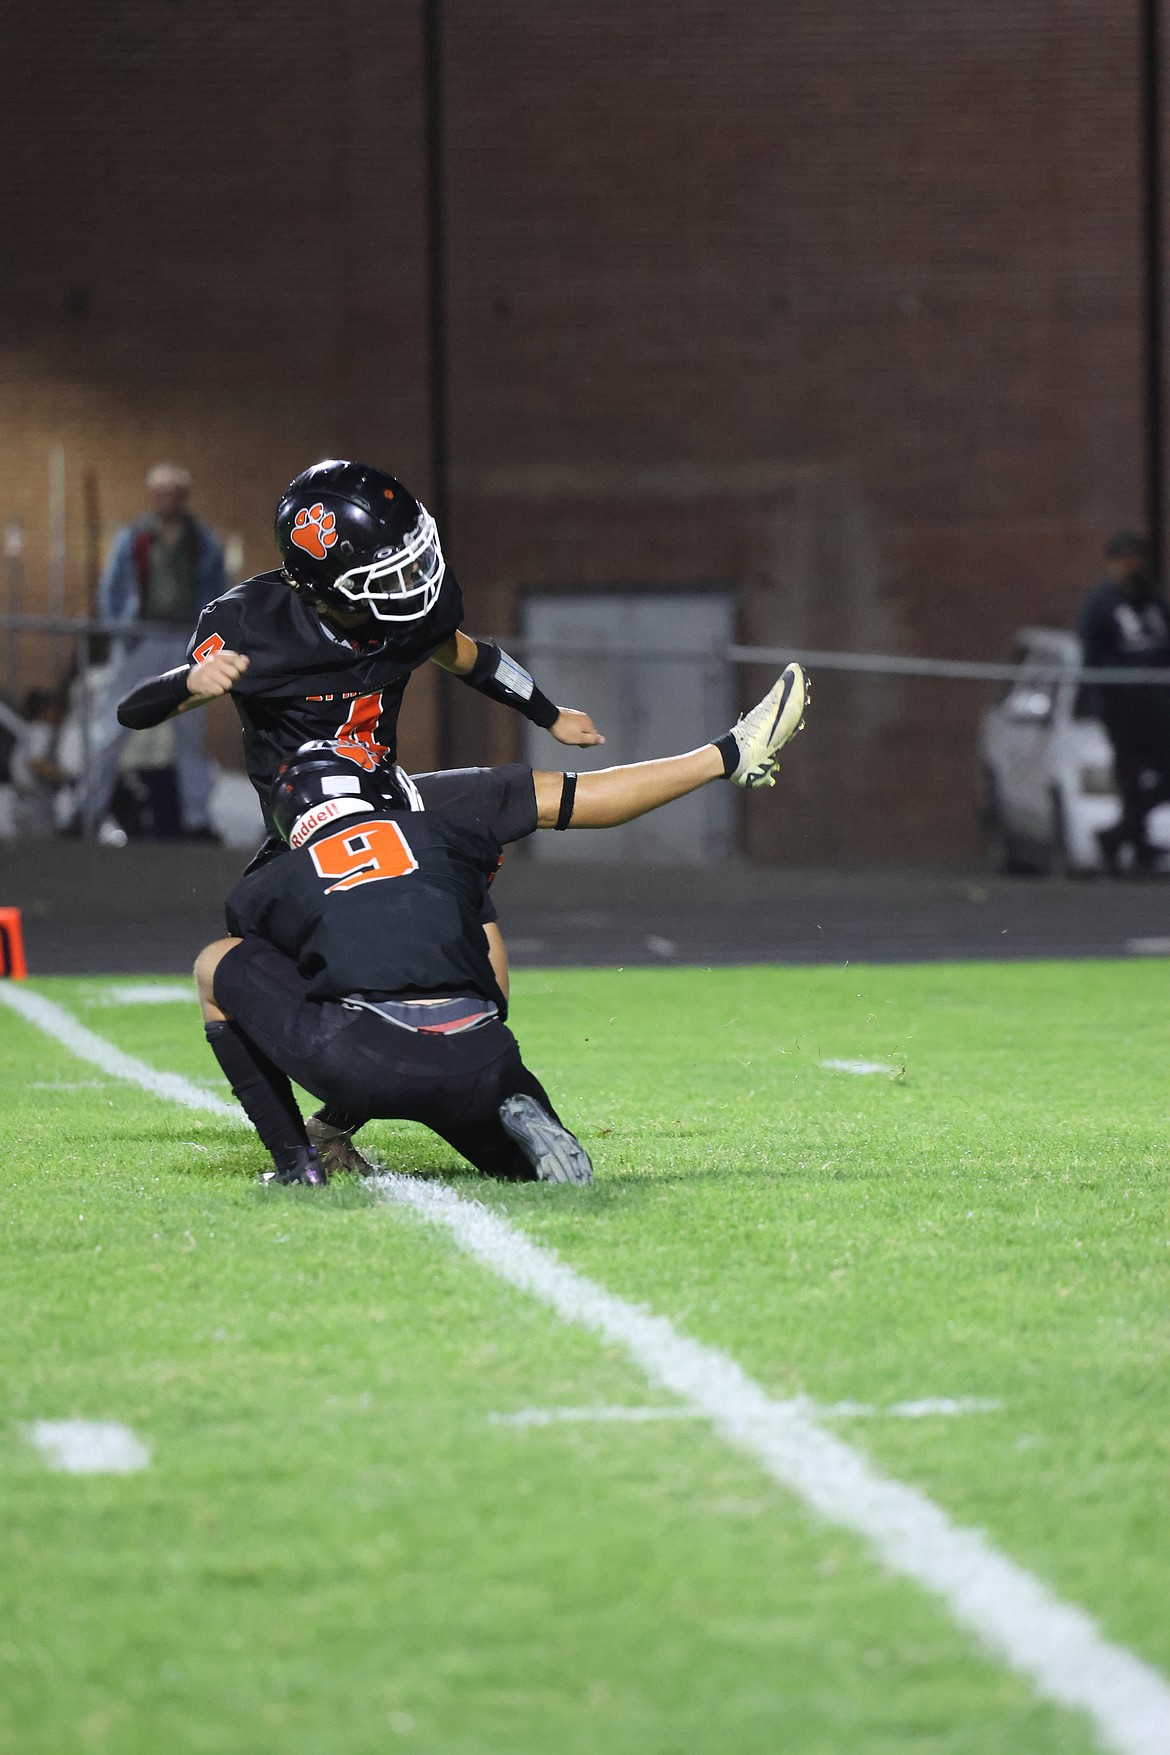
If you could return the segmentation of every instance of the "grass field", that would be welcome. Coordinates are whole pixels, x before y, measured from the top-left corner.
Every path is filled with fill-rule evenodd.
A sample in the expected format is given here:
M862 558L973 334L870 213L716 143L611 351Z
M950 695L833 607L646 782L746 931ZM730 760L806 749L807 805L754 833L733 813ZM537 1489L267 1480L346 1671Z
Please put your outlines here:
M627 1359L461 1256L446 1237L349 1182L319 1194L259 1187L262 1153L246 1132L118 1083L0 1009L4 1109L3 1462L6 1563L0 1572L0 1749L26 1755L191 1751L244 1755L366 1755L400 1747L444 1755L860 1755L1076 1752L1097 1747L1086 1721L1042 1702L915 1585L886 1575L858 1540L824 1523L702 1422L498 1424L516 1410L665 1404ZM376 1124L363 1137L392 1167L450 1179L604 1286L732 1356L773 1396L868 1404L877 1414L826 1414L834 1431L1093 1616L1107 1637L1170 1673L1170 1354L1166 970L1156 962L882 968L547 972L516 977L513 1019L528 1056L596 1158L595 1189L484 1186L419 1130ZM130 1054L223 1092L192 1007L110 1003L113 982L43 981L35 986ZM70 1418L123 1421L151 1448L148 1468L123 1476L52 1473L22 1435L29 1422ZM984 1397L993 1410L907 1419L880 1410L929 1397ZM862 1076L821 1066L825 1059L880 1061L902 1072Z

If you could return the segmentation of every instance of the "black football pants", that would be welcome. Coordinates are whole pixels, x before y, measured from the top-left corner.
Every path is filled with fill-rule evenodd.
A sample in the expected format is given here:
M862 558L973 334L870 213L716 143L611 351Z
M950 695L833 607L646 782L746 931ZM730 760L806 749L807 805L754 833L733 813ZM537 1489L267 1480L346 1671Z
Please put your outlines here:
M1157 749L1154 753L1115 742L1114 751L1115 774L1122 807L1121 817L1116 825L1101 834L1102 842L1116 850L1129 843L1141 855L1149 849L1147 819L1154 807L1170 800L1170 751Z
M448 1037L409 1032L366 1010L348 1009L338 1002L312 1000L295 962L262 938L247 937L225 955L215 973L215 999L222 1009L289 1078L330 1106L355 1117L411 1120L429 1127L483 1173L508 1179L531 1180L535 1172L500 1123L498 1109L507 1096L530 1094L555 1116L544 1087L524 1065L514 1036L497 1020Z

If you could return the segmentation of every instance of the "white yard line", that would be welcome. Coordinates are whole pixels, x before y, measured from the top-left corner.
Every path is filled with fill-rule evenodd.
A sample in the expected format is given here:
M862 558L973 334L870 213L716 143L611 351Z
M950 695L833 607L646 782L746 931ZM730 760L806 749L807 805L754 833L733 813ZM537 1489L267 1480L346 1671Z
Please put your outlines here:
M727 1355L679 1334L668 1320L627 1302L581 1275L495 1214L436 1183L387 1174L377 1179L387 1198L446 1230L461 1249L507 1282L624 1351L656 1388L672 1393L828 1520L861 1536L891 1571L913 1580L944 1601L955 1620L1049 1700L1087 1713L1103 1747L1120 1755L1166 1755L1170 1747L1170 1685L1162 1675L1123 1648L1108 1641L1084 1611L1059 1600L1043 1583L996 1551L980 1532L955 1525L920 1491L883 1476L860 1453L815 1423L803 1407L773 1399Z
M656 1388L677 1396L687 1410L706 1418L728 1442L755 1458L772 1477L793 1490L826 1519L859 1535L892 1572L915 1581L942 1601L956 1620L1050 1701L1086 1713L1103 1747L1117 1755L1166 1755L1170 1747L1170 1682L1132 1653L1106 1639L1086 1612L1057 1598L1042 1582L995 1550L979 1531L956 1526L924 1493L882 1475L859 1452L818 1425L804 1406L774 1400L726 1354L681 1335L667 1319L609 1293L489 1210L442 1185L386 1174L375 1180L384 1197L446 1231L459 1248L506 1282L622 1350ZM177 1075L159 1072L102 1040L49 1000L9 982L0 982L0 1000L85 1060L160 1097L243 1122L232 1107Z
M899 1402L874 1410L877 1414L910 1419L915 1419L934 1416L949 1416L973 1413L989 1413L1001 1411L1004 1403L996 1398L967 1397L954 1398L926 1398ZM845 1412L844 1404L838 1404L831 1412Z
M30 1090L71 1091L108 1089L110 1080L87 1079L75 1081L56 1080L44 1081L28 1081L23 1088Z
M601 1406L579 1408L569 1407L538 1408L530 1407L507 1413L489 1413L489 1424L515 1428L544 1427L561 1423L627 1423L638 1424L657 1421L692 1420L704 1417L697 1410L686 1406Z
M669 1405L647 1406L599 1405L590 1407L523 1408L512 1412L488 1414L489 1424L511 1427L544 1427L561 1423L646 1423L654 1421L707 1418L706 1412L696 1407ZM801 1397L775 1405L797 1407L813 1418L859 1418L886 1417L917 1419L933 1416L946 1417L1001 1411L1004 1403L992 1398L961 1397L957 1398L928 1398L880 1406L852 1400L821 1406Z
M830 1059L823 1059L818 1063L821 1068L827 1070L845 1072L859 1076L868 1076L882 1074L893 1075L901 1071L900 1067L891 1064L859 1059Z
M150 1459L149 1450L130 1429L119 1423L71 1419L58 1421L38 1421L22 1429L25 1437L52 1470L76 1474L115 1473L120 1474L136 1472L146 1467Z
M129 1005L183 1003L190 1005L195 1001L195 988L193 980L183 983L149 983L111 984L102 991L96 1003L102 1005Z
M0 1002L54 1039L72 1053L114 1077L137 1086L153 1095L189 1108L211 1112L233 1123L248 1124L240 1108L205 1090L180 1075L156 1070L93 1032L63 1008L42 995L11 980L0 980Z

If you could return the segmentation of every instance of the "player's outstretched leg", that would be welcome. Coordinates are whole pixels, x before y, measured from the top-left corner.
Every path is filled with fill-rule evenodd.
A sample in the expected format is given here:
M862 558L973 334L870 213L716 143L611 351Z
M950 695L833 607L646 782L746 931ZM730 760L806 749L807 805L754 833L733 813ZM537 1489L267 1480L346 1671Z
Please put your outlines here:
M727 777L744 788L773 787L781 749L803 728L805 709L811 695L808 680L800 664L790 663L766 697L739 720L727 737L734 741L737 760Z
M593 1182L593 1169L588 1154L578 1140L532 1096L520 1094L509 1097L499 1106L500 1123L531 1165L538 1179L561 1183L586 1184Z

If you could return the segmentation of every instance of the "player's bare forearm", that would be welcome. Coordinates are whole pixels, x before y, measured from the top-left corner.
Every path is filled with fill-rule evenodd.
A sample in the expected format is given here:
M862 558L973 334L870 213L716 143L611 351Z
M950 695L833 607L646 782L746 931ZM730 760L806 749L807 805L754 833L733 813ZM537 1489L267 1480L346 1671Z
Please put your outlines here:
M475 642L459 629L431 655L431 661L455 676L464 676L470 673L477 661L478 649Z
M492 641L473 639L457 630L432 656L431 660L488 698L510 707L549 732L558 742L585 748L605 742L588 714L576 709L562 709L544 695L527 671Z
M684 755L582 774L578 777L570 827L577 828L606 828L620 825L724 776L724 760L715 745L706 745ZM539 828L555 827L562 804L563 774L537 770L534 774Z

